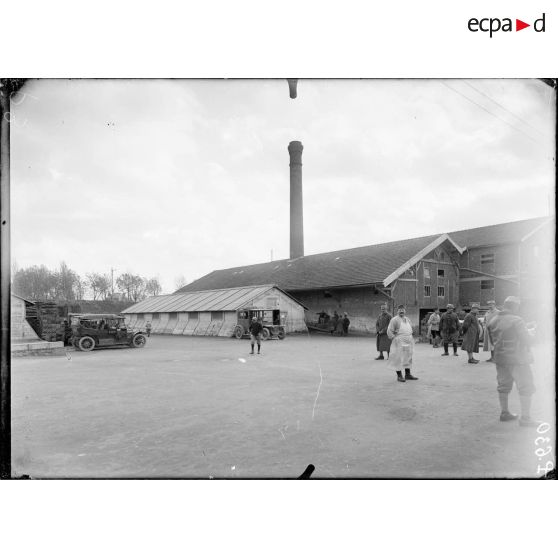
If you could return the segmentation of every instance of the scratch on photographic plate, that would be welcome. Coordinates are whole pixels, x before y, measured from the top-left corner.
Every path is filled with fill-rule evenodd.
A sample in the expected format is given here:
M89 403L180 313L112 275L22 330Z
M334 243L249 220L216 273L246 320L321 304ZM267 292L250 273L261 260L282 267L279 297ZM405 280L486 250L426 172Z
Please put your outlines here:
M315 411L315 410L319 396L320 390L322 384L323 378L321 366L320 362L318 360L318 364L320 373L320 382L317 391L312 412L312 420L314 419Z

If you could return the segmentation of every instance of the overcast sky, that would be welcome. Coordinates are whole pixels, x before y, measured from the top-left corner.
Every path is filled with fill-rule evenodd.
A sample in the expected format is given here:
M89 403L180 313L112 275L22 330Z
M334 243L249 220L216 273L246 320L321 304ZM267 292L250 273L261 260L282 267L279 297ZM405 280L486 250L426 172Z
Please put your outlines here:
M545 215L554 203L554 92L540 80L299 80L297 99L290 99L286 80L45 80L28 82L12 106L11 155L12 258L20 268L43 264L54 270L62 260L81 275L91 271L120 274L126 271L160 279L165 292L175 291L175 278L183 274L189 282L217 269L264 262L289 257L289 141L302 141L305 253L311 254Z

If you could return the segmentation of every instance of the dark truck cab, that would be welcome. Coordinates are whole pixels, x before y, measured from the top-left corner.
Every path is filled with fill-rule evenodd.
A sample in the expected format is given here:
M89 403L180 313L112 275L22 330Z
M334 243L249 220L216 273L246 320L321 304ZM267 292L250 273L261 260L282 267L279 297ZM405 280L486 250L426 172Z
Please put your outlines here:
M250 335L249 331L249 327L253 317L256 317L263 327L262 334L262 339L265 340L272 338L283 340L286 335L285 325L287 313L283 312L278 309L256 309L248 308L246 309L241 309L237 311L237 324L234 329L233 335L238 339L245 337Z

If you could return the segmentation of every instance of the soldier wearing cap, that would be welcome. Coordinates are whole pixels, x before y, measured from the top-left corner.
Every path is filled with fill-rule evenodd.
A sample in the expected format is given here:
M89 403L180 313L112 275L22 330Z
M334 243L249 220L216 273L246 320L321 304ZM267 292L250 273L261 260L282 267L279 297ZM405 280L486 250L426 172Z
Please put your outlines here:
M508 398L515 381L518 390L521 410L520 426L529 427L537 427L539 422L532 420L530 416L531 399L535 389L531 367L533 359L530 349L531 336L522 318L518 316L520 302L517 297L511 296L504 301L502 310L490 320L487 327L490 340L494 348L494 359L497 371L497 388L501 410L500 421L511 421L517 419L517 415L510 413L508 406Z
M496 307L496 303L493 299L487 302L489 309L486 313L484 317L484 325L483 348L483 352L487 352L490 351L491 355L489 359L486 360L486 362L494 362L494 348L491 342L488 334L488 330L487 326L491 319L499 313L499 309Z
M463 338L462 349L468 353L468 364L477 364L480 362L474 358L474 353L479 353L479 339L481 330L477 315L481 306L477 303L471 303L471 310L465 317L462 327Z
M449 354L448 349L450 341L453 345L454 356L458 356L457 350L458 346L459 328L459 320L457 314L455 313L453 304L447 304L447 311L442 316L440 320L440 330L443 342L444 350L443 356L448 356Z
M261 335L263 328L262 324L257 320L256 316L254 316L249 327L251 347L251 353L249 354L254 354L254 344L257 343L258 350L258 354L260 354L261 342Z

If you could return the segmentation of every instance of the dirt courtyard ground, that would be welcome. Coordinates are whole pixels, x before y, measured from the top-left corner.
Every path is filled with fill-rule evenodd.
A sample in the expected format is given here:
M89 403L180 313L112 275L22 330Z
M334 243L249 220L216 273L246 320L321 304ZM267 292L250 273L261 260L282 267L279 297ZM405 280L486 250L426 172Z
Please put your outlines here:
M460 358L446 357L426 344L416 344L413 371L420 381L399 383L384 361L375 361L375 339L371 337L332 338L318 334L263 342L263 355L249 355L249 341L237 339L152 336L144 349L110 349L85 353L72 351L62 357L22 358L12 359L12 449L13 475L54 478L297 478L310 463L316 467L312 478L467 478L538 477L548 460L555 463L555 398L553 354L550 348L535 347L535 379L538 390L533 401L533 416L552 425L541 441L536 429L520 428L517 423L500 423L494 364L467 365L466 354L459 351ZM512 412L520 411L516 389L509 398ZM539 459L534 450L551 446L550 454Z

